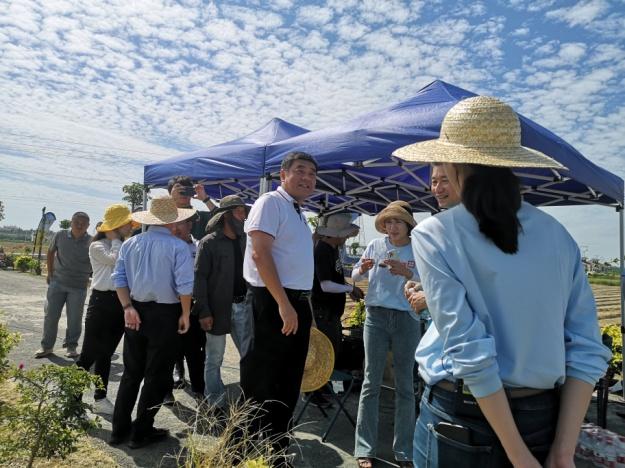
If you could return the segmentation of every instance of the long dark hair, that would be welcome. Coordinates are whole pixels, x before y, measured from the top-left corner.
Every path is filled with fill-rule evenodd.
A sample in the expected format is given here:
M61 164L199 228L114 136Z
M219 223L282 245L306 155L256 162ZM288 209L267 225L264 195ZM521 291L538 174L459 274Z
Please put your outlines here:
M106 236L105 232L96 231L96 232L91 238L89 242L89 244L90 244L103 239L107 237Z
M462 190L462 202L466 209L474 216L478 223L480 231L488 238L493 241L499 249L508 254L515 254L518 250L518 235L522 228L517 216L517 213L521 206L520 182L509 168L468 164L468 174L463 183Z

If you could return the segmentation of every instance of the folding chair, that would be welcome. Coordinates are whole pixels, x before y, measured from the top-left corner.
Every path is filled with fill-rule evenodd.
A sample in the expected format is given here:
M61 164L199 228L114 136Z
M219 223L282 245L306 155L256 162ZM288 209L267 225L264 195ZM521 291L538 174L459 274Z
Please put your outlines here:
M329 390L331 398L338 406L334 412L322 437L322 441L325 442L329 434L341 411L344 413L354 428L357 426L355 422L345 407L345 404L353 389L355 382L355 378L350 374L338 370L334 370L331 375L329 382L325 384L325 388ZM296 426L298 422L314 396L312 392L307 395L307 396L302 407L294 420ZM335 392L330 382L332 381L342 381L344 384L344 392L342 397ZM323 408L317 404L324 417L327 418L327 415ZM345 387L345 382L350 382L346 389Z

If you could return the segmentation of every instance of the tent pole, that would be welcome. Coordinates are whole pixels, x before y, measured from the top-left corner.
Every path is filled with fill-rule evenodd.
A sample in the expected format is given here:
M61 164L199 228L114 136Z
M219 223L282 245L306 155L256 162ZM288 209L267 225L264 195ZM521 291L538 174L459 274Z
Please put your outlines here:
M623 244L625 237L625 233L623 233L623 208L622 206L618 213L619 217L619 224L618 228L619 234L619 264L621 268L621 274L623 274L623 257L624 255L623 250L625 247ZM623 296L625 296L625 290L623 290L624 285L622 279L620 288L621 292L621 347L625 346L625 338L623 338L623 330L625 330L624 324L625 320L625 307L623 303ZM621 376L625 376L625 362L621 366ZM623 386L623 399L625 399L625 386Z
M269 191L269 180L267 176L260 178L259 195L258 193L259 196Z
M143 191L143 210L147 210L147 202L148 198L147 193L148 193L148 189L144 184ZM144 232L148 229L147 228L145 224L142 224L142 228L141 231Z

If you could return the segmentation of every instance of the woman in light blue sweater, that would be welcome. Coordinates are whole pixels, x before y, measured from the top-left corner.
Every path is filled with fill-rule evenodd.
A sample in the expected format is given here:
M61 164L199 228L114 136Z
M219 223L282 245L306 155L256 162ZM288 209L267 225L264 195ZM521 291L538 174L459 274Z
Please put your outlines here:
M564 227L552 217L522 201L519 181L509 167L565 169L561 164L543 154L520 145L520 125L516 113L505 103L488 97L475 97L457 103L444 118L440 139L416 144L396 150L395 156L412 161L443 162L447 177L461 195L462 204L423 222L412 232L412 246L433 322L420 343L416 353L419 370L427 385L422 399L414 439L415 466L467 467L484 466L573 467L574 449L595 383L605 374L610 353L601 343L595 302L582 265L579 249Z

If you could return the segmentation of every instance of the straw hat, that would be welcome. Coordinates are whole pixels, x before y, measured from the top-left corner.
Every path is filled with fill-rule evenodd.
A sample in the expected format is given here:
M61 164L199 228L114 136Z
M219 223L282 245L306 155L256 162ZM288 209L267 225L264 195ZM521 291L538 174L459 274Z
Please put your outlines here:
M304 369L304 373L300 390L302 392L311 392L320 388L328 381L332 373L334 366L334 352L333 347L329 339L322 332L315 328L311 328L309 345L307 357Z
M518 116L510 106L499 100L490 97L476 96L459 102L448 111L443 121L438 139L412 144L393 151L394 156L408 161L423 162L465 163L507 167L526 167L564 169L568 169L555 160L538 151L521 146L521 130Z
M413 229L417 224L412 215L412 209L409 203L400 200L389 203L389 205L379 213L375 220L375 227L377 231L383 234L388 234L384 223L388 219L398 219L404 221Z
M335 238L348 237L352 237L358 234L360 228L355 224L351 223L352 217L351 213L336 213L334 214L326 215L321 218L315 232L320 235Z
M153 197L149 211L143 211L132 213L132 219L142 224L153 225L164 225L178 222L187 219L196 213L196 209L177 208L173 198L169 195L163 194Z
M97 231L102 232L112 231L125 225L130 222L132 223L132 229L136 228L141 224L132 220L130 210L126 205L120 204L115 204L110 206L105 210L104 219L101 224L97 227Z
M230 195L221 199L220 206L212 211L212 216L207 225L206 231L210 233L215 229L224 213L237 207L241 206L246 209L246 214L249 214L251 207L245 204L245 202L239 197L235 195Z

